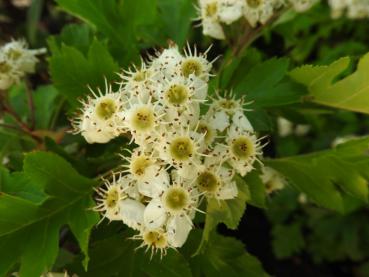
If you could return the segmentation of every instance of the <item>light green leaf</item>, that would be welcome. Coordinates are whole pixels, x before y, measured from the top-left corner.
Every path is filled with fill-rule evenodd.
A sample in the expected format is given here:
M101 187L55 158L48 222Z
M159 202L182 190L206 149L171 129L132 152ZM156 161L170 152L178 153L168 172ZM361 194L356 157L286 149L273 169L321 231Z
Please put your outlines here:
M310 198L318 204L327 208L343 212L344 210L343 192L362 201L367 202L368 198L369 158L368 152L369 146L369 137L357 139L341 145L333 149L305 155L282 158L266 161L266 163L280 172L290 180L291 184L306 194Z
M340 59L327 66L318 66L306 65L295 69L290 72L291 77L298 82L305 85L308 89L312 101L319 104L341 109L365 113L369 114L369 80L368 76L369 66L369 53L361 58L358 64L355 72L339 80L340 75L349 68L351 62L350 58L346 57Z
M6 274L13 264L20 260L20 276L38 277L46 270L50 269L57 256L59 240L59 231L62 226L69 225L73 233L77 239L83 252L88 261L87 248L88 239L91 228L98 220L97 214L87 209L94 205L91 198L92 190L95 182L80 175L65 161L55 154L43 152L35 152L27 155L24 161L24 172L16 173L2 179L6 183L15 181L19 182L28 178L28 188L25 192L25 186L18 186L19 192L11 184L1 185L2 191L0 195L0 275ZM39 193L39 189L48 196L34 199L35 191Z

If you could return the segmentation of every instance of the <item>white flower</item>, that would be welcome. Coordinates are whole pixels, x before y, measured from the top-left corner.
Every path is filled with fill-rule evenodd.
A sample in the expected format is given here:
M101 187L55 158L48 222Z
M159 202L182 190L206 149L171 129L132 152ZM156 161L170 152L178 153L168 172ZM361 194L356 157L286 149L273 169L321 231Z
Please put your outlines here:
M346 10L347 6L347 0L330 0L328 1L331 9L331 14L333 18L337 18L341 17L345 10Z
M230 24L236 21L240 18L241 18L243 14L242 12L245 5L245 0L219 0L218 3L218 16L220 21L225 23L229 25Z
M274 12L274 8L275 2L274 0L245 0L245 4L243 12L244 16L253 28L254 27L256 26L258 22L265 24L272 16Z
M26 73L33 73L35 70L35 66L38 61L36 55L42 54L46 52L46 49L42 48L43 49L32 50L28 49L27 43L23 40L14 40L4 45L0 50L6 57L19 71Z
M154 97L155 87L155 77L154 79L155 74L151 68L148 68L144 61L141 61L141 68L138 69L135 65L132 70L123 71L123 73L119 75L122 79L121 86L121 93L125 96L129 93L129 101L131 104L142 103L147 103L151 97Z
M162 52L157 54L157 57L153 57L151 63L150 68L154 73L153 79L160 81L164 81L166 79L170 79L177 75L180 75L180 72L178 70L178 66L181 62L183 58L178 49L177 45L173 45L167 49L163 50Z
M160 126L161 122L161 118L164 114L160 112L158 105L154 105L150 103L145 104L139 103L131 106L125 111L121 113L123 124L130 132L136 144L142 145L144 144L151 143L157 136L157 132Z
M154 230L162 228L164 224L167 224L169 240L174 247L181 247L187 238L188 234L192 227L191 215L193 215L197 209L199 193L182 178L177 174L173 174L173 184L168 186L161 194L158 198L153 198L147 206L144 213L144 223L146 228Z
M203 146L201 150L203 150L207 149L211 147L216 138L217 133L215 128L214 128L205 120L203 119L199 121L195 129L195 132L202 136L203 136L203 142L202 144Z
M128 168L122 172L128 173L129 178L137 184L138 192L145 196L153 198L158 196L170 183L168 172L163 168L163 164L158 161L158 159L153 156L153 151L150 155L146 153L142 149L138 148L131 154L131 157L126 157L122 155L123 158L128 161L128 165L123 166Z
M128 183L120 182L121 175L117 181L114 173L112 182L104 179L104 187L99 187L96 191L98 195L97 202L97 206L93 209L103 214L103 218L108 218L110 221L115 220L122 220L125 224L134 229L140 229L143 223L143 217L145 206L137 200L130 199L126 191L129 187Z
M302 124L298 124L295 128L295 134L298 136L304 136L310 131L311 127L310 125Z
M308 10L320 0L289 0L294 9L298 12L304 12Z
M203 19L201 24L203 29L203 33L204 35L212 37L216 39L223 40L225 39L225 35L223 29L221 25L218 21L215 21L210 19L204 18L206 19Z
M218 200L226 200L235 198L238 194L238 189L236 183L233 179L235 173L234 170L221 165L213 164L208 166L198 174L197 178L195 183L199 191L205 193L206 197L214 198ZM212 157L207 158L212 162Z
M248 103L244 103L243 99L237 99L237 101L231 92L223 97L221 97L218 93L216 97L212 99L212 103L210 106L205 118L209 123L211 127L222 132L228 127L232 124L238 127L250 131L254 131L250 123L244 114L245 111L248 111L243 106Z
M262 173L260 177L266 188L266 192L269 194L275 191L283 189L286 185L287 183L286 179L277 171L270 167L264 166L266 167L262 167Z
M293 132L293 123L290 121L282 117L278 117L277 120L278 133L280 137L285 137L291 135Z
M178 65L178 71L186 78L199 78L204 81L208 82L210 75L210 71L212 67L212 62L207 61L207 54L210 49L210 47L203 53L197 53L197 49L191 50L189 44L184 50L185 55Z
M220 40L225 39L225 35L218 16L219 9L219 5L218 0L200 0L199 3L199 11L200 15L199 19L201 19L201 24L203 28L203 35L207 35Z
M92 91L94 97L88 97L86 101L82 102L81 112L71 121L74 128L74 133L81 133L88 143L105 143L109 141L120 134L124 131L122 119L120 114L123 109L125 103L122 98L120 93L115 93L111 91L111 86L107 86L105 95L98 89L98 96Z
M254 169L254 161L259 161L260 162L259 158L262 154L262 147L258 138L254 134L250 132L237 130L237 128L230 128L228 132L227 141L227 146L226 150L228 157L228 162L241 176L245 176L246 174Z
M23 73L17 70L17 68L13 66L9 60L5 58L5 57L0 51L0 88L1 90L5 90L7 89L15 83L18 83L21 78L23 75Z
M168 241L168 237L166 232L162 229L158 228L160 229L153 230L145 229L141 230L139 234L134 236L133 235L133 239L142 240L142 241L141 245L137 248L146 248L146 251L150 250L151 252L151 257L158 252L160 253L161 259L165 254L166 256L167 250L168 248L172 248Z
M162 133L163 140L158 147L160 149L158 154L162 160L176 168L179 172L180 175L189 178L193 177L197 173L200 163L200 157L203 155L199 152L202 147L203 140L203 136L199 136L195 133L188 129L179 127L175 130L170 133Z

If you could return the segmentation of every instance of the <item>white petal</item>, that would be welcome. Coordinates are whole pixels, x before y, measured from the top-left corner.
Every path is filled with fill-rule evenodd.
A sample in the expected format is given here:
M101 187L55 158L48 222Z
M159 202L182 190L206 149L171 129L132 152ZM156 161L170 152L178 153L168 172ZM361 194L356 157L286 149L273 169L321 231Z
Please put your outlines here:
M149 229L156 229L161 227L165 222L167 218L167 215L165 210L159 198L155 198L150 201L150 202L146 207L144 213L144 223L146 228Z
M228 127L230 123L229 120L227 113L224 111L216 111L209 119L209 123L211 126L213 128L222 132Z
M224 183L217 193L216 198L220 200L223 200L232 199L238 196L238 189L236 183L237 182L227 182L229 183Z
M150 178L151 177L148 177L138 182L138 189L140 193L144 195L149 197L154 198L158 197L169 185L169 181L170 182L168 173L164 170L159 170L158 174L154 175Z
M143 218L145 207L142 203L135 200L129 199L124 199L126 200L121 200L119 204L120 208L120 215L123 222L130 227L134 229L139 230L143 223Z
M219 7L218 14L220 21L221 21L227 24L230 24L237 20L242 16L244 5L245 0L220 0L219 3Z
M247 118L242 111L236 111L233 116L232 119L233 125L235 125L237 127L243 129L241 130L249 131L253 132L254 130L250 122Z
M221 40L225 39L225 35L222 27L220 23L212 19L203 19L202 23L203 29L203 34L206 35L210 36L217 39Z
M167 229L168 241L171 246L176 247L180 247L184 244L187 239L189 233L192 228L192 226L188 219L184 216L173 216L175 217L170 217L167 224Z
M185 179L192 179L196 177L198 173L198 167L197 167L193 165L183 165L182 168L178 168L177 171L178 175ZM200 161L197 163L200 164Z

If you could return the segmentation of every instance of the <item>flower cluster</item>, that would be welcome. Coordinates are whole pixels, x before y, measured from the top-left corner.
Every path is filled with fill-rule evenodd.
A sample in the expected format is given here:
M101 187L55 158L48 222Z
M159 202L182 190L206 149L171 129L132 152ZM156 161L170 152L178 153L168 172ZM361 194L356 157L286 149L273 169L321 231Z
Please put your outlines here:
M309 9L320 0L199 0L199 6L198 11L204 35L207 35L217 39L225 39L225 34L223 29L223 25L229 25L237 21L242 18L245 18L248 23L251 27L255 27L259 24L265 24L277 13L286 8L291 7L298 12L302 12Z
M186 49L183 56L176 46L171 46L137 68L122 73L119 89L115 92L108 85L106 93L95 93L84 102L80 112L73 122L75 132L82 134L89 143L105 143L122 134L128 135L135 148L122 154L122 170L116 173L97 190L98 196L96 210L102 213L104 218L121 221L139 232L134 238L142 240L141 246L151 249L152 253L159 252L164 255L168 248L177 248L183 245L193 225L192 221L203 199L214 198L219 201L232 199L238 196L238 189L234 178L235 174L245 175L252 170L262 155L262 146L244 112L246 103L241 99L236 99L230 94L220 96L218 92L215 97L208 99L207 94L212 62L207 61L207 54L198 54L196 50Z
M26 74L30 73L34 73L36 64L38 60L35 56L46 52L46 49L42 49L32 50L28 49L27 43L22 40L14 40L0 47L0 89L4 90L9 88L12 85L19 82Z
M369 1L367 0L329 0L329 4L331 8L332 12L332 17L335 18L341 17L342 15L346 13L347 17L352 19L356 19L369 18Z

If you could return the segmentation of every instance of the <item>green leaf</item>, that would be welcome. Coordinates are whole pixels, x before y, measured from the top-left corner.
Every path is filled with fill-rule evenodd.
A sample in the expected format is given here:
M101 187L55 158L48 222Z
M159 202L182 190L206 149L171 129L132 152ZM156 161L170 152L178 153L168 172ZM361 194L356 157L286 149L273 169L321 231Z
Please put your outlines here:
M299 102L301 101L301 97L305 94L305 88L289 79L285 77L288 69L289 63L288 59L284 58L279 59L273 58L255 66L246 74L234 88L235 95L245 95L247 101L255 101L249 106L262 107L270 107L284 105Z
M292 185L308 195L307 196L317 203L327 208L343 212L344 208L343 194L347 194L363 201L367 203L368 197L369 159L368 151L369 137L357 139L341 145L334 149L299 156L295 156L266 161L266 163L280 172L290 180Z
M54 115L58 93L54 86L49 85L47 86L42 86L38 87L34 93L35 119L37 129L48 129L50 125L53 114Z
M238 176L239 182L243 182L248 186L249 190L249 198L247 199L247 203L259 208L266 208L265 197L266 199L266 193L265 186L259 176L260 173L257 171L253 171L249 173L243 178L239 177Z
M305 85L308 89L312 101L319 104L341 109L365 113L369 114L369 107L367 103L369 102L369 79L367 78L369 69L369 53L361 58L358 64L355 72L339 80L340 75L349 68L351 62L350 58L346 57L340 59L327 66L316 66L306 65L295 69L290 72L291 77L298 82Z
M274 252L277 258L286 258L291 256L297 253L304 247L305 243L302 233L300 224L295 223L288 225L275 225L272 230L273 239L272 242Z
M248 185L238 180L237 184L238 188L238 195L235 199L229 200L217 200L213 198L208 198L205 223L202 240L196 253L198 254L203 248L209 239L209 236L212 230L220 223L224 223L228 228L232 229L236 229L243 215L246 208L246 201L250 195Z
M127 239L132 235L125 232L124 234L114 235L111 237L96 241L91 245L90 256L91 257L88 271L86 272L80 267L73 268L74 272L78 273L78 276L98 277L103 276L164 276L175 276L182 277L191 276L190 269L188 263L179 252L170 249L167 254L161 259L159 254L154 255L152 259L150 259L150 253L144 251L144 249L136 249L139 245L138 241Z
M166 38L172 40L177 43L180 47L184 45L188 36L188 33L190 29L191 23L196 14L192 1L184 0L179 0L175 1L171 0L158 0L158 5L160 17L164 23L164 30L168 37Z
M242 243L233 238L222 236L214 233L210 237L209 243L205 247L203 253L200 254L190 259L190 263L192 270L194 276L231 276L264 277L269 276L264 271L259 261L251 255L247 253Z
M63 28L61 33L57 36L53 36L48 39L48 43L52 53L58 53L60 49L63 44L76 48L83 53L87 53L90 45L92 41L92 34L91 30L89 26L85 24L69 24Z
M96 29L107 37L115 58L119 60L121 65L127 65L133 61L137 61L139 53L137 44L142 36L141 28L153 25L157 17L156 0L150 0L125 1L107 0L87 0L83 1L67 0L57 0L57 3L68 12L75 16L80 18Z
M65 96L72 105L77 106L77 98L90 93L88 86L94 89L98 87L105 89L105 78L109 82L117 78L116 72L120 69L118 66L110 55L105 45L94 39L90 47L86 58L80 51L75 48L69 46L63 45L59 52L54 52L50 60L50 68L53 81L55 86L61 94Z
M22 190L25 186L19 186L19 192L13 187L8 193L2 184L2 191L0 197L0 275L6 274L13 264L19 261L21 262L20 271L21 276L39 277L45 270L50 269L57 256L59 240L59 231L62 226L69 225L88 261L87 250L89 234L92 227L98 220L97 214L87 209L94 205L91 196L95 182L80 175L65 161L56 155L44 152L34 152L26 156L24 163L24 172L10 175L10 182L28 179L30 188L27 192L40 190L48 196L43 198L41 202L26 196ZM5 188L12 186L8 183Z

